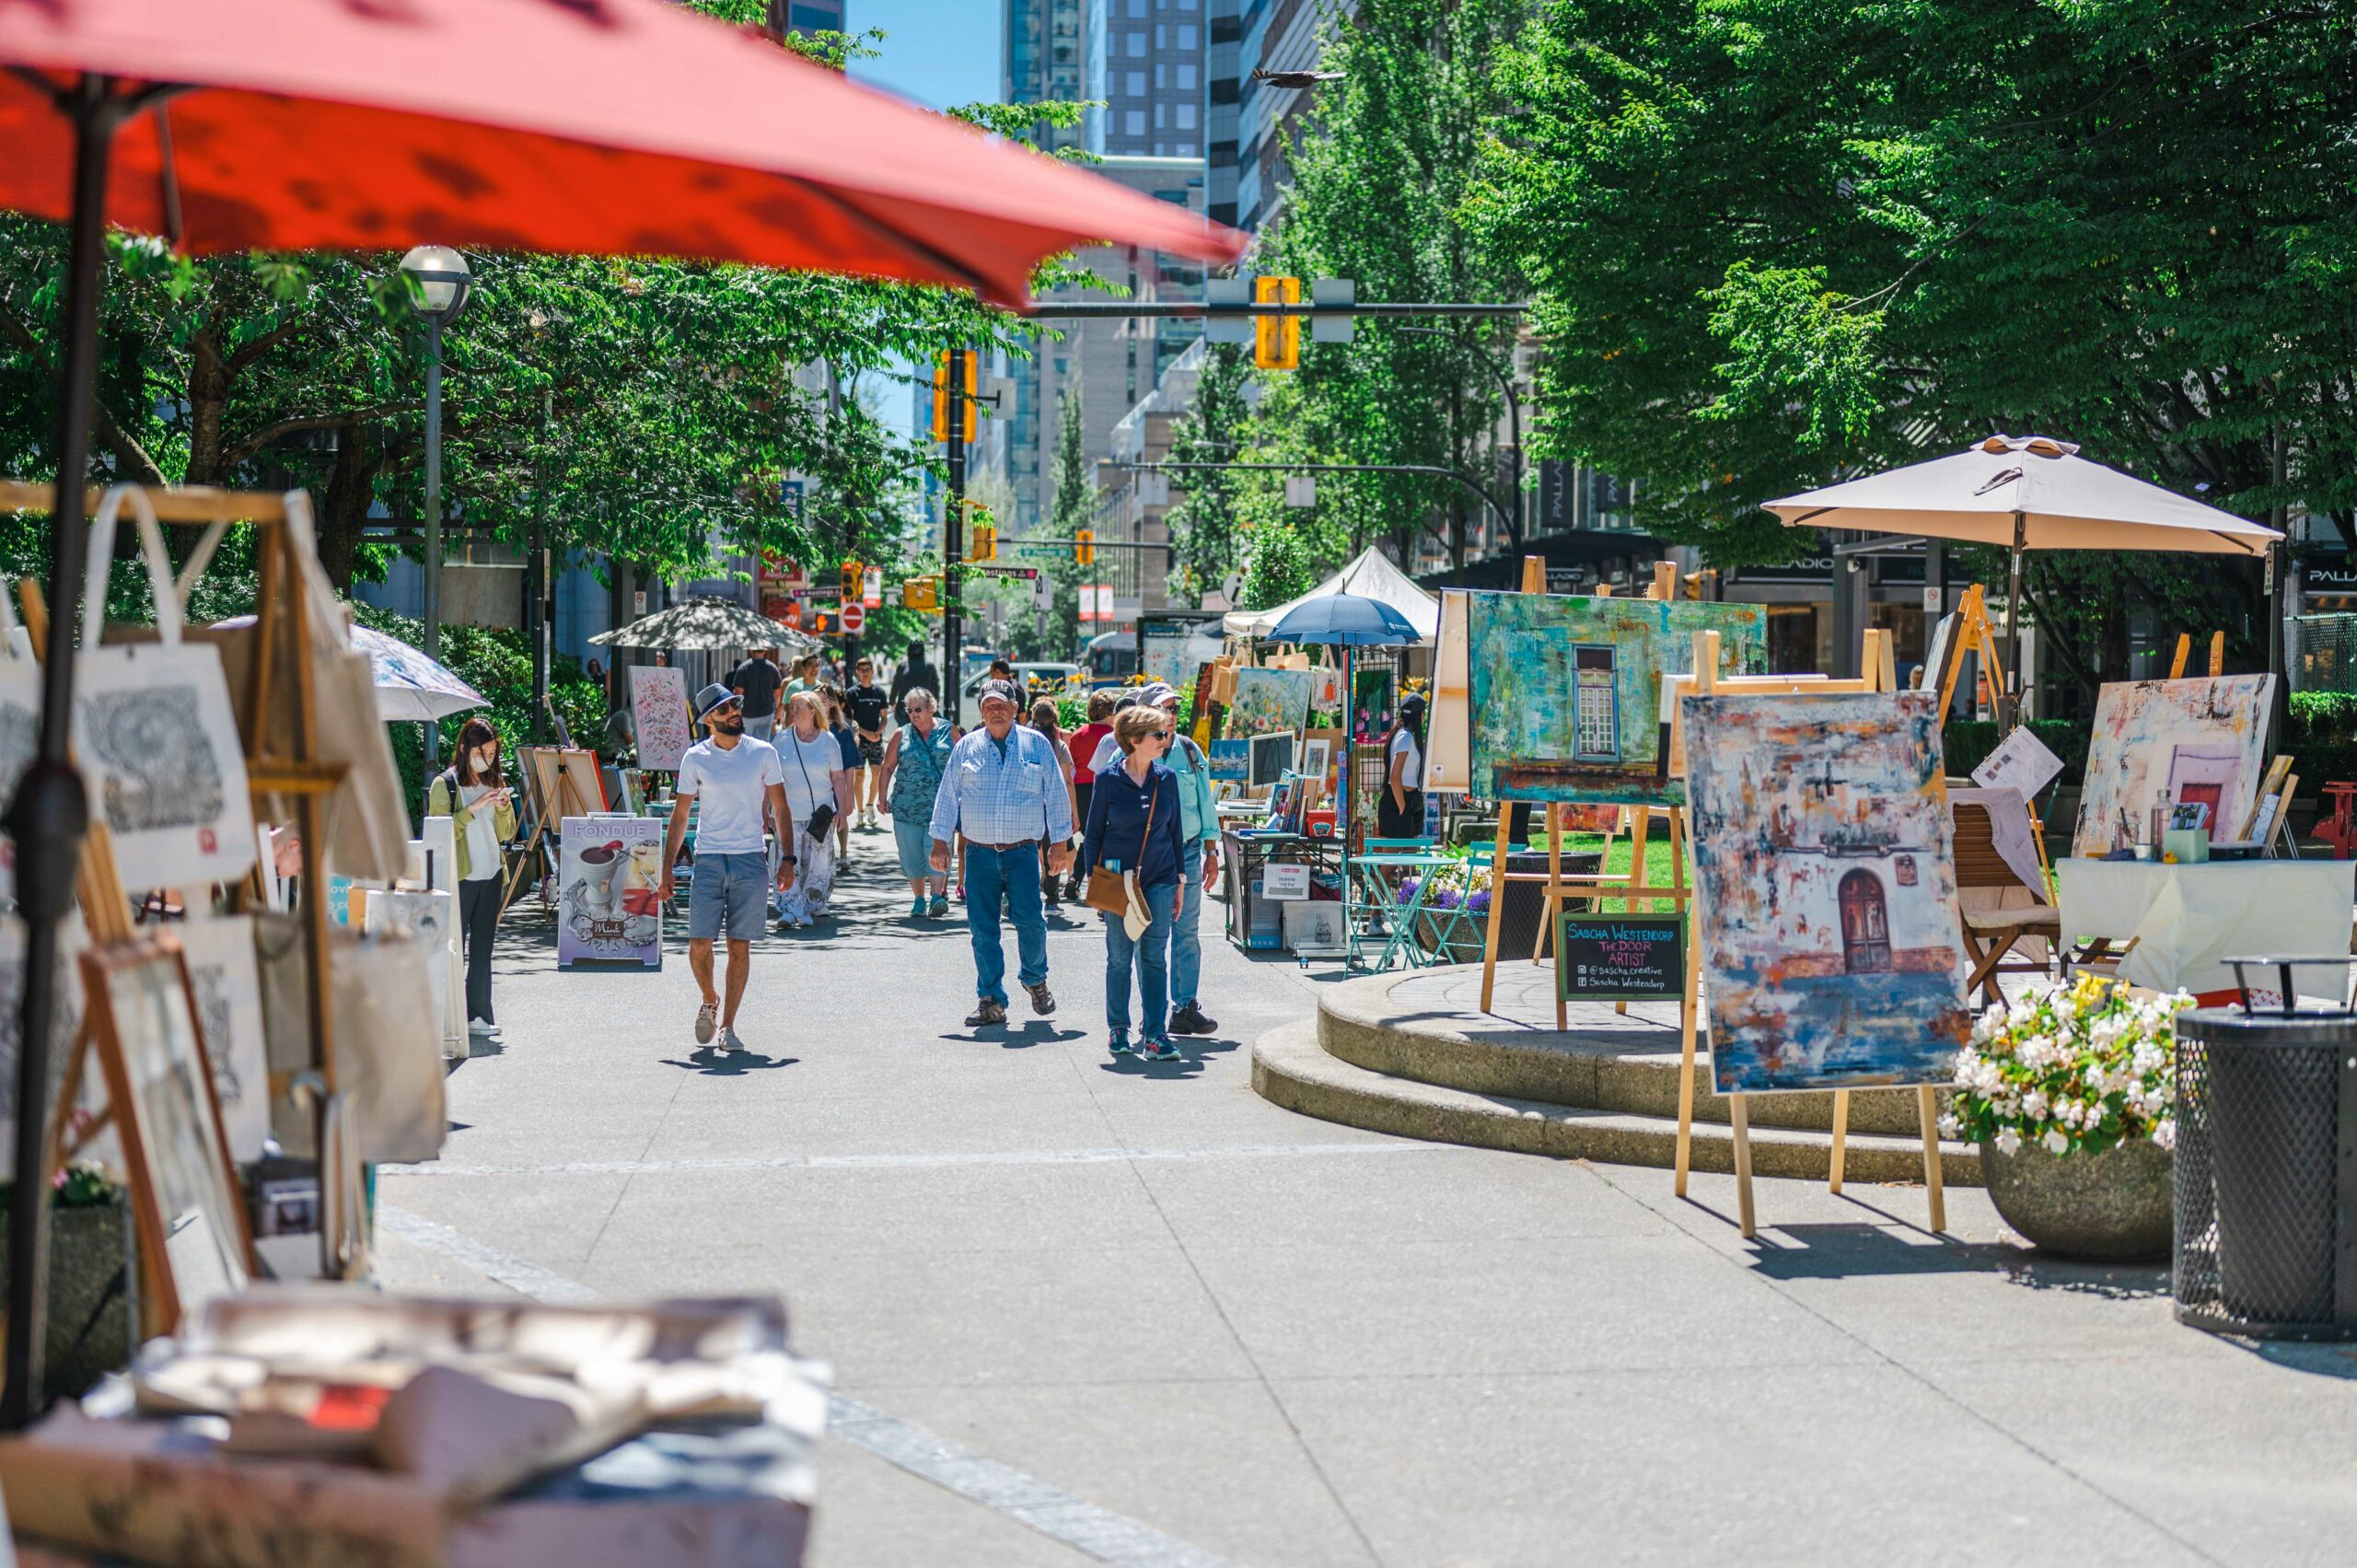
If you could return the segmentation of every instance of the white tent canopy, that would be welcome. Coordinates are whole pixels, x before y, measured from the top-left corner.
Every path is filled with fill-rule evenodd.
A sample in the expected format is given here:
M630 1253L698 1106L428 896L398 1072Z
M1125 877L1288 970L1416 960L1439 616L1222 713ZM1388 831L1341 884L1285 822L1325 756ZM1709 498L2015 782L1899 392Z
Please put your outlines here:
M1962 452L1767 503L1785 525L1927 537L2029 550L2159 551L2258 556L2281 537L2275 530L2156 486L2078 455L2077 447L2044 437L1991 437Z
M1318 598L1344 592L1379 600L1402 613L1427 644L1436 638L1439 607L1437 598L1416 585L1376 548L1370 547L1315 589L1283 604L1255 611L1231 611L1223 619L1224 631L1232 635L1266 636L1294 608Z

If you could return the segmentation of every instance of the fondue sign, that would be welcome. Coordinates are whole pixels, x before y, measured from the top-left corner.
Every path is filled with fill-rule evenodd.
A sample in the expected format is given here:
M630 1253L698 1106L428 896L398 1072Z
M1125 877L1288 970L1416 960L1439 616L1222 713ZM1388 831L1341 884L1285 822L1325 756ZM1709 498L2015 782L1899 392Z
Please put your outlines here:
M615 816L571 817L563 819L559 904L558 967L562 970L585 965L659 969L661 958L661 855L666 823L658 819Z

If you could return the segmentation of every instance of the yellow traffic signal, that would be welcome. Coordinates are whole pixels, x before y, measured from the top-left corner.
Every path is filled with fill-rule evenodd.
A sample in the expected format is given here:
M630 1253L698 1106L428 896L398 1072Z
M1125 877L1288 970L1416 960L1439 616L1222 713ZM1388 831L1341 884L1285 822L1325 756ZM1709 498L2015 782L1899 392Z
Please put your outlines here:
M1075 532L1074 556L1075 563L1083 566L1093 564L1095 553L1093 529L1080 529Z
M972 526L970 559L976 562L989 562L996 558L995 529L993 524L978 521Z
M842 601L848 603L857 600L861 596L861 586L864 568L856 560L846 560L841 565L841 575Z
M1260 369L1293 370L1299 366L1300 319L1293 316L1264 315L1256 317L1255 366ZM1301 300L1300 278L1286 276L1262 276L1255 279L1255 303L1297 305Z
M904 609L926 611L938 610L940 577L928 575L905 579L902 586L902 605Z
M956 351L963 366L963 396L952 397L950 367L952 354L946 350L936 355L933 382L933 407L932 439L945 443L949 439L951 405L956 402L962 410L962 440L969 445L976 442L978 431L979 356L969 351Z

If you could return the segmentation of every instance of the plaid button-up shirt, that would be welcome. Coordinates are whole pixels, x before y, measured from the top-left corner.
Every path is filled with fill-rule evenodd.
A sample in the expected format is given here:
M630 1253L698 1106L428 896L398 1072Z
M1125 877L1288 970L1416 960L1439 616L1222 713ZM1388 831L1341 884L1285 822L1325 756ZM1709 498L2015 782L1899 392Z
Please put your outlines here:
M932 839L949 843L959 831L979 844L1003 844L1044 838L1053 844L1067 842L1073 830L1071 802L1051 746L1040 733L1018 724L1010 731L1004 751L985 727L976 727L953 747L935 801L930 829Z

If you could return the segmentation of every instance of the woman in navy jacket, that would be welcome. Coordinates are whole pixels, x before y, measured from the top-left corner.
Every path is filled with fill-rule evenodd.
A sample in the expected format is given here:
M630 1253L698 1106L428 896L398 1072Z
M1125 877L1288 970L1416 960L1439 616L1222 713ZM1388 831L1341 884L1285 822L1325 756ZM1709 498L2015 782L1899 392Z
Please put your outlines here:
M1174 720L1156 708L1138 706L1122 711L1115 722L1114 738L1123 756L1120 766L1098 772L1091 799L1078 874L1085 878L1097 866L1123 875L1131 910L1126 918L1106 913L1108 1047L1116 1057L1129 1052L1131 973L1134 963L1143 1009L1137 1051L1151 1061L1176 1061L1182 1056L1167 1033L1167 954L1173 921L1188 890L1181 878L1182 842L1178 783L1161 759L1172 743Z

